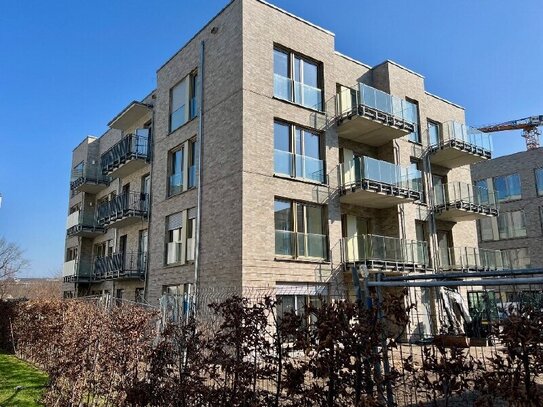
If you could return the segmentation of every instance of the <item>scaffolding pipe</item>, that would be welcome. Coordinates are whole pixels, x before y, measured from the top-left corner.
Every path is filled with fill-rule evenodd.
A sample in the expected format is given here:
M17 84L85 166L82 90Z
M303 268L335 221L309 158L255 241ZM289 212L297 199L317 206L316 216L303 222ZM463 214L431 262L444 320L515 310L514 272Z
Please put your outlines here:
M428 274L410 275L402 276L384 277L382 281L402 281L421 280L444 279L459 278L482 277L510 276L513 275L528 275L543 274L543 268L535 268L533 269L500 270L495 271L473 272L466 272L434 274Z
M471 286L489 286L512 285L520 285L543 284L543 277L536 278L520 278L512 279L508 278L500 279L478 280L460 281L424 281L420 282L398 281L367 281L367 285L370 287L448 287Z

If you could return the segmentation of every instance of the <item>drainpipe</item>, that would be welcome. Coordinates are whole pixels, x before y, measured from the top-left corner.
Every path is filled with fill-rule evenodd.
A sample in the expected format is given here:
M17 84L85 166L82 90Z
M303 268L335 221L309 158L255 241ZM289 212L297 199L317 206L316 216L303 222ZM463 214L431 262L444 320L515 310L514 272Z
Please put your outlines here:
M397 207L399 207L400 223L400 235L403 240L407 239L406 238L405 227L405 218L404 205L402 204ZM393 149L395 161L395 162L398 166L400 162L399 151L399 145L397 141L398 140L394 140L393 145Z
M202 40L200 46L200 56L198 72L200 77L199 90L199 99L197 141L198 173L197 204L196 225L195 248L194 273L194 298L195 299L194 310L195 314L199 304L198 305L199 284L200 250L201 218L202 204L203 155L203 131L204 83L205 41Z
M148 205L148 214L147 253L144 255L146 256L144 276L144 300L148 303L148 275L150 267L150 258L151 238L150 228L152 224L151 220L152 214L151 208L152 208L152 181L154 154L154 145L155 123L155 104L153 103L152 113L152 117L151 132L149 141L148 148L150 171L150 187L148 193L149 200Z

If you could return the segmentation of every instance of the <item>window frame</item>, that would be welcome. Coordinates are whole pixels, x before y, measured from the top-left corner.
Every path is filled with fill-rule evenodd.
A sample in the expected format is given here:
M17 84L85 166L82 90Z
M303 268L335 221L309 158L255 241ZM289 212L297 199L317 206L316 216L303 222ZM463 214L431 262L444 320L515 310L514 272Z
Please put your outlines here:
M519 173L514 173L512 174L502 175L493 177L492 180L493 189L495 194L496 200L499 203L521 200L522 198L522 183L521 178ZM505 188L505 195L504 199L500 198L500 190L497 186L498 179L503 179ZM511 186L513 185L511 181L513 178L518 179L518 183L519 195L513 195Z
M169 90L168 124L169 135L174 132L197 117L198 117L199 103L198 84L199 78L197 69L195 69L174 84ZM179 106L175 111L173 110L174 94L174 90L183 84L185 85L184 98L184 104ZM173 114L184 106L185 108L182 120L175 128L173 122ZM192 99L195 98L195 106L193 112Z

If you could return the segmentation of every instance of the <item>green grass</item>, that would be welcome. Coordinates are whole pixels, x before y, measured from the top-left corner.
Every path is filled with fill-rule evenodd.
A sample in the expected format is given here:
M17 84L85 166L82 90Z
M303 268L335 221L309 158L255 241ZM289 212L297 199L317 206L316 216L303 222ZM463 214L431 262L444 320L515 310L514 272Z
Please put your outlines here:
M38 401L40 398L47 382L47 375L30 365L22 361L11 355L0 354L0 407L7 407L15 406L20 407L29 407L42 406ZM16 386L22 386L22 389L16 390Z

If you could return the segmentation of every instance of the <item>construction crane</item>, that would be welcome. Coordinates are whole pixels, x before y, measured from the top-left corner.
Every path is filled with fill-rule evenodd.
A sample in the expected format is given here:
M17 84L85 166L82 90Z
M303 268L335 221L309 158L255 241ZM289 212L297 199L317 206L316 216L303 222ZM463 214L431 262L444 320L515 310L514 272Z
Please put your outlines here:
M486 133L522 129L523 131L522 135L526 140L527 150L532 150L540 147L539 138L541 132L538 128L538 126L543 126L543 114L538 116L532 116L525 118L506 122L499 124L480 127L479 130Z

